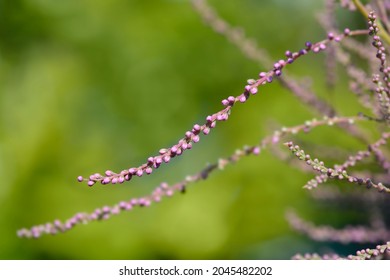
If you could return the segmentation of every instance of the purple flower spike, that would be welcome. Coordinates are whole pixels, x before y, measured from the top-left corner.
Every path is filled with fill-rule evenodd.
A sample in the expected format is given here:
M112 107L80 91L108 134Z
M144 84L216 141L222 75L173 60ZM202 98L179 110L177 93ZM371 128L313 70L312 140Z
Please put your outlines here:
M243 93L241 96L240 94L239 100L241 103L245 103L247 99L245 95ZM222 116L221 114L220 116Z
M143 175L143 170L142 169L138 169L136 173L137 176L140 177Z
M102 180L102 183L106 184L110 183L111 179L110 181L110 178L106 177Z
M83 177L82 176L78 176L77 178L78 182L82 182L83 181Z
M203 133L204 135L208 135L210 131L210 128L209 127L205 127L203 130Z
M312 47L312 43L309 41L308 40L305 44L306 48L309 49Z
M250 93L252 94L256 94L258 91L259 90L255 87L253 87L252 89L251 87Z

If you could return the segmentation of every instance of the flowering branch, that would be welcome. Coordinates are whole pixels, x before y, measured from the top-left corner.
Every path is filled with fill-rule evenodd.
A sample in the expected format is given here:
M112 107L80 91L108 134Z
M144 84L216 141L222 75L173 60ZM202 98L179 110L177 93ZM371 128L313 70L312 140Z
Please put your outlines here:
M364 6L360 1L361 0L352 0L356 7L364 17L369 18L370 14ZM387 43L390 44L390 36L385 30L380 22L377 23L380 30L381 30L379 34L382 38L384 38Z
M258 47L256 44L254 39L246 37L241 28L231 26L231 25L220 17L216 11L209 6L206 0L192 0L193 5L204 21L209 26L216 32L226 37L231 42L248 58L267 68L271 67L272 61L267 51ZM334 108L324 100L319 97L313 92L309 90L307 86L302 85L284 73L284 75L279 77L280 84L291 91L299 100L315 109L320 115L333 116L335 113ZM339 40L339 38L335 38L335 42ZM290 52L287 50L286 55ZM330 36L334 36L333 32Z
M353 117L343 117L325 118L321 120L317 120L307 121L303 124L291 127L283 127L272 134L262 139L258 145L250 146L246 146L241 149L237 149L230 157L219 159L217 163L210 164L194 175L188 176L182 181L170 186L164 182L157 186L150 195L138 198L133 198L127 201L122 201L110 207L106 206L95 209L92 213L81 212L68 219L64 223L57 219L53 222L34 226L29 229L25 228L18 230L17 236L27 238L38 238L45 234L55 234L67 232L79 224L86 224L93 221L105 220L124 211L131 211L135 206L144 207L148 207L154 202L159 202L165 197L169 197L178 192L184 193L188 185L208 178L211 173L217 169L222 170L225 166L236 162L245 156L252 155L257 155L269 145L273 145L279 143L281 137L291 134L296 134L299 132L308 132L314 128L326 125L343 124L348 124L352 125L356 120L365 120L358 115Z
M371 260L390 259L390 241L385 244L381 245L377 245L375 249L368 249L358 250L355 255L349 255L345 258L341 257L337 254L327 255L321 256L317 254L307 254L301 255L299 254L294 256L293 259L298 260Z
M339 165L334 165L333 169L338 171L339 173L344 171L348 168L354 166L359 162L368 157L374 152L375 157L378 161L383 167L387 167L387 162L383 155L379 149L380 145L385 145L387 142L387 138L390 138L390 133L383 133L381 138L376 142L368 146L368 150L363 151L359 151L354 155L349 157L343 164ZM304 187L308 189L316 188L320 184L327 182L330 177L327 172L316 176L316 177L308 182Z
M285 144L299 160L303 160L314 170L320 173L325 176L327 176L323 178L333 178L341 180L345 180L351 183L355 183L359 185L364 185L368 188L373 188L381 192L390 193L390 189L380 182L375 184L370 178L360 178L350 175L345 169L341 168L334 169L325 166L324 162L317 159L312 159L310 155L305 153L306 152L292 142L286 142ZM390 138L390 133L386 133L381 136L384 138ZM307 185L306 188L311 189L316 184L312 183L314 184ZM346 162L346 167L352 164L353 160Z
M318 53L326 49L326 44L332 41L338 42L345 37L350 36L363 35L367 34L368 30L358 30L352 31L345 29L343 34L338 35L330 34L327 39L321 41L313 44L310 42L305 42L305 48L297 52L286 51L286 60L280 60L273 65L273 69L267 72L259 72L259 79L249 79L244 89L243 93L235 97L231 96L222 100L223 109L211 115L207 116L206 121L203 125L195 124L191 131L187 131L184 138L180 139L177 144L169 148L160 149L159 154L148 158L147 162L137 167L133 167L124 170L119 173L116 173L110 170L105 171L104 175L97 173L90 175L88 179L81 176L77 178L79 182L87 181L88 186L92 186L98 182L104 185L109 184L120 184L130 180L135 176L141 177L145 174L149 175L163 163L168 163L173 157L181 155L185 151L191 149L193 144L199 142L201 132L205 135L209 134L211 129L215 127L218 121L224 121L228 120L232 107L237 103L245 103L251 95L255 95L258 91L259 87L273 81L274 77L280 77L286 65L291 64L299 58L311 52Z
M322 241L339 242L344 244L353 242L358 243L373 243L382 242L390 240L390 230L383 228L378 228L362 226L348 226L342 229L336 229L330 226L316 226L312 223L302 219L296 214L292 211L289 211L286 215L288 221L291 227L295 230L308 236L312 239L318 241Z

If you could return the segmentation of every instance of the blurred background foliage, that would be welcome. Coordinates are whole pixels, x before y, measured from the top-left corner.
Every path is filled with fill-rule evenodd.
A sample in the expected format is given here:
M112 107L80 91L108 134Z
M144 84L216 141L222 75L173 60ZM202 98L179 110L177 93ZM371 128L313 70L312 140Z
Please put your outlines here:
M131 0L77 0L63 1L41 0L0 0L0 222L0 259L268 259L289 258L296 253L316 250L320 252L323 245L314 243L290 230L284 217L286 209L293 208L307 218L319 218L322 212L302 187L312 174L304 174L265 151L258 157L249 157L212 175L208 180L191 186L185 195L176 195L146 209L139 209L113 217L107 221L93 223L56 236L45 236L38 240L17 239L16 230L56 219L65 220L77 212L88 211L123 200L147 194L162 181L173 183L247 144L254 144L278 127L299 124L314 114L276 83L261 88L260 93L245 104L235 107L228 122L222 123L190 151L150 175L123 185L89 187L76 182L76 177L110 169L117 171L138 165L161 148L173 145L195 122L202 122L207 115L221 109L220 101L227 96L239 94L248 78L252 78L265 69L248 59L224 38L205 26L188 1L172 0L149 1ZM314 17L324 7L321 1L302 0L298 1L215 0L210 2L231 25L240 26L276 59L282 58L286 49L297 50L308 40L315 41L324 38L325 34ZM315 89L325 97L323 54L317 56L309 55L290 67L288 71L296 76L310 75ZM306 137L319 145L342 144L351 148L359 146L339 130L331 128L321 128ZM341 82L333 95L328 96L340 108L352 100L345 84ZM342 223L340 215L329 212L334 221ZM348 21L350 15L345 13L343 19ZM349 108L349 113L355 114L357 110Z

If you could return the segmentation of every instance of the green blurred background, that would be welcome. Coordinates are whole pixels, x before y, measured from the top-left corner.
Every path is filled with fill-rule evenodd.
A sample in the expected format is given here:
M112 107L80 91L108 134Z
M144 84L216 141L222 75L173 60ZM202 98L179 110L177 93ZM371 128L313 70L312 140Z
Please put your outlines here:
M276 82L261 89L260 93L245 104L235 107L228 123L222 123L190 151L150 175L123 185L89 187L76 182L76 177L110 169L117 171L144 163L146 158L175 143L195 123L203 121L207 115L221 109L220 101L227 96L240 94L247 78L254 78L263 68L248 59L224 38L205 26L189 1L181 0L142 1L130 0L72 0L68 1L38 0L0 0L0 235L0 259L286 259L299 252L321 250L321 246L291 231L284 217L286 209L293 208L307 218L314 218L321 212L302 187L312 175L303 173L265 151L258 157L249 157L212 175L208 180L191 186L185 195L176 195L150 207L121 214L103 222L95 222L56 236L45 236L37 240L17 239L16 229L59 219L64 220L80 211L92 212L95 208L147 194L162 181L173 183L247 144L254 144L281 124L288 126L301 123L314 115ZM300 49L306 40L321 40L325 35L314 17L323 7L322 1L301 0L297 1L215 0L210 3L232 25L240 26L276 59L282 58L286 49ZM317 90L324 94L323 55L306 57L289 68L297 76L310 75ZM328 127L306 137L325 143L324 137L332 133L332 143L338 143L336 133ZM337 99L336 107L350 101L351 95ZM342 141L353 141L344 137Z

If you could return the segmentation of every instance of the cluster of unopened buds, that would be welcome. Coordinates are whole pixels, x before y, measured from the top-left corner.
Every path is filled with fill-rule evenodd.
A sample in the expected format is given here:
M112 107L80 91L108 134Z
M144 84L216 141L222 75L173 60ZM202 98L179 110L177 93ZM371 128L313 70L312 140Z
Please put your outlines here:
M120 184L126 181L130 181L134 175L140 177L145 174L149 175L163 163L168 163L173 158L182 154L183 151L191 149L193 143L197 143L199 140L199 136L200 132L206 135L209 133L210 129L215 127L217 119L222 120L219 114L216 116L211 116L207 117L205 125L201 126L197 124L194 125L191 131L187 131L184 138L180 140L177 144L168 149L160 149L159 155L148 158L146 163L136 168L131 168L124 170L119 173L116 173L110 170L105 171L104 175L97 173L90 176L86 181L89 186L93 186L97 181L104 185L109 184ZM82 176L79 176L77 181L81 182L85 180Z
M191 149L193 144L199 142L201 133L205 135L209 134L211 129L215 127L217 121L224 121L228 120L232 108L236 102L245 103L250 96L258 93L258 87L273 82L274 76L281 77L283 68L288 64L292 64L295 60L311 51L317 53L326 49L326 43L333 40L340 41L343 36L349 36L351 32L349 29L345 29L343 35L336 36L332 33L328 33L328 39L314 44L310 42L306 42L304 48L297 52L285 51L286 59L277 61L273 66L273 69L268 72L259 72L259 79L248 79L245 87L243 93L235 97L230 96L221 102L225 109L211 115L207 116L206 121L203 125L195 124L191 130L185 133L185 137L179 140L178 143L169 148L160 149L159 155L149 157L145 163L139 166L123 170L118 173L108 170L103 174L97 173L91 175L87 178L80 176L77 178L79 182L87 181L88 186L92 186L99 182L104 185L111 184L121 184L126 181L130 181L134 176L140 177L144 175L149 175L163 163L168 163L173 158L180 155L186 150Z
M299 254L294 256L293 259L298 260L371 260L380 259L381 257L388 256L390 253L390 242L386 242L388 243L381 245L377 245L376 248L372 249L368 248L366 249L358 250L355 255L349 255L345 258L341 257L340 256L336 254L326 255L321 256L318 254L307 254L301 255Z
M313 170L317 171L323 175L317 182L320 183L327 178L333 178L341 180L346 180L351 183L355 183L359 185L365 185L368 189L373 188L380 192L390 193L390 189L381 182L375 183L369 178L360 178L350 175L346 170L341 167L336 168L332 168L325 166L324 162L317 159L312 159L310 155L305 153L299 146L290 141L285 144L296 157L300 160L306 161L307 165L311 166ZM305 186L309 189L318 185L311 181L311 182ZM390 136L385 132L386 137ZM382 142L381 140L378 141Z

